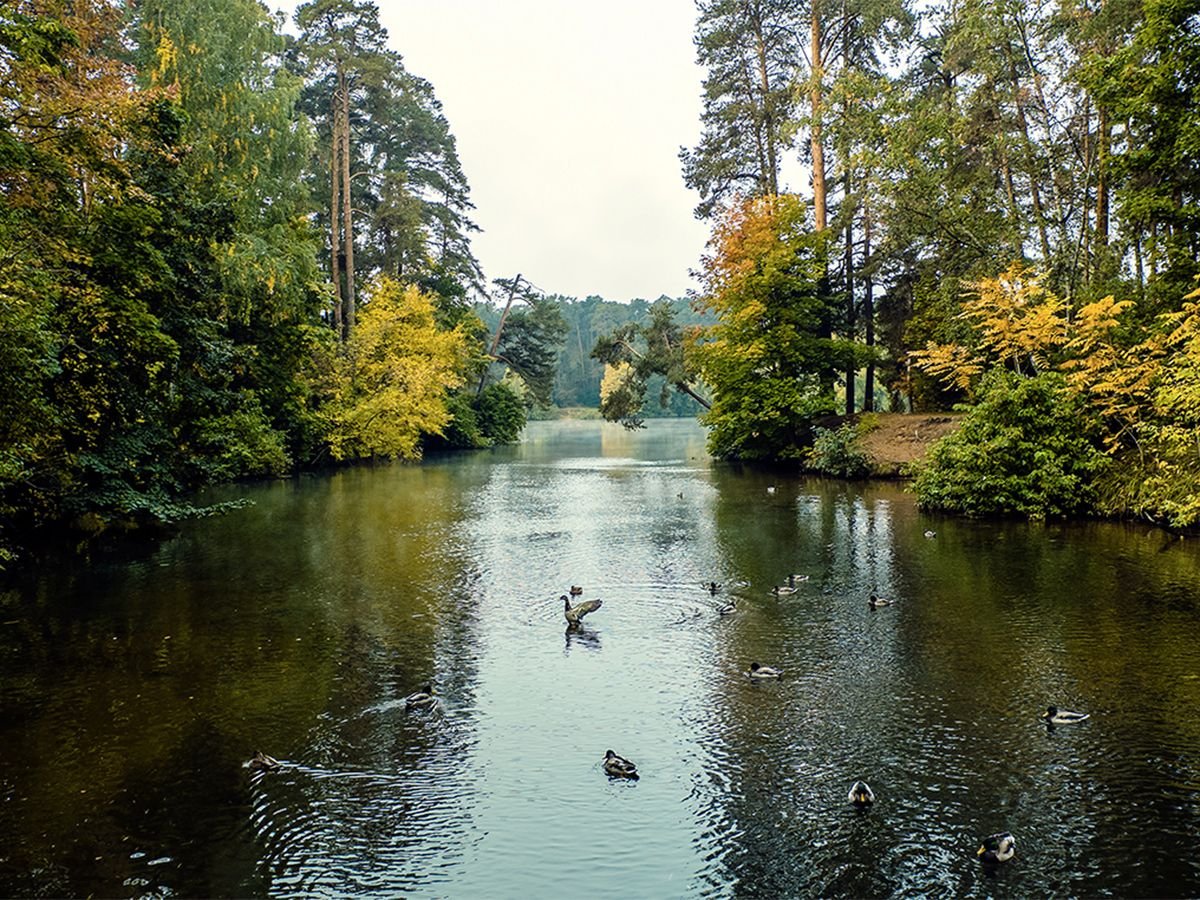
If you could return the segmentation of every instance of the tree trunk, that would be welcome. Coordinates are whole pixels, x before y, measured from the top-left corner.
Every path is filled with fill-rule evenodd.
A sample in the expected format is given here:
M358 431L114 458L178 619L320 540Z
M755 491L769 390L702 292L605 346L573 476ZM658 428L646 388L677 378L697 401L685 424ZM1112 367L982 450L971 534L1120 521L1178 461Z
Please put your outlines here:
M505 323L511 309L517 287L522 278L522 274L518 273L510 286L505 308L498 323L496 331L490 346L488 354L489 358L495 358ZM490 359L482 372L477 391L477 398L481 393L485 386L490 363Z
M330 251L331 281L333 289L333 320L334 328L339 340L344 339L340 262L340 187L341 169L339 156L340 142L338 135L339 104L336 88L331 101L330 177L331 181L330 221Z
M778 193L778 172L779 166L774 136L775 124L772 106L773 102L767 65L766 48L761 17L756 15L752 18L755 32L759 85L762 95L762 118L765 135L766 165L766 191L773 195Z
M855 338L856 323L854 287L853 210L851 196L851 175L847 161L843 163L845 167L844 178L844 201L850 214L846 216L844 261L846 301L845 312L846 317L845 336L849 341ZM852 416L855 410L855 394L856 364L852 359L847 365L845 372L845 415Z
M341 134L342 156L341 160L342 172L342 198L343 221L342 232L345 262L346 296L346 317L345 326L348 334L355 327L356 311L354 257L354 238L352 220L350 153L349 91L344 72L339 70L338 75L341 105Z
M864 412L874 411L875 370L873 350L875 345L873 293L873 278L868 274L864 281L864 307L865 343L872 354L867 363L864 379L864 397L863 408ZM864 211L864 262L869 261L871 252L871 220L868 206Z
M1109 227L1109 198L1108 169L1111 140L1111 131L1107 111L1103 106L1098 106L1097 145L1097 191L1095 213L1095 240L1097 248L1107 248Z
M1025 112L1025 105L1021 98L1021 87L1015 61L1010 52L1009 57L1009 73L1014 93L1018 124L1024 142L1023 151L1026 173L1030 180L1030 195L1033 206L1035 225L1037 229L1045 265L1050 265L1051 253L1047 231L1045 214L1039 187L1039 173L1034 160L1033 143L1030 137L1028 122Z
M826 202L827 198L821 117L822 107L822 89L821 24L818 0L812 0L810 57L811 71L810 96L812 119L810 129L810 138L812 154L812 174L814 217L814 227L816 231L823 231L827 224Z

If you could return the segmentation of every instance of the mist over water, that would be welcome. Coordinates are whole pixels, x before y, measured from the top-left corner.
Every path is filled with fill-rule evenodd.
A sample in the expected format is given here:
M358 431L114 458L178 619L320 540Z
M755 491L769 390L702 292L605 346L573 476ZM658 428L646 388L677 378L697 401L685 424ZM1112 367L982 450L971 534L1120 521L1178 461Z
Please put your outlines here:
M562 896L1197 896L1200 888L1200 552L1154 528L1096 523L1046 525L931 518L899 486L807 480L710 461L696 423L655 421L642 433L593 422L533 423L520 446L239 489L255 505L193 524L142 560L48 570L0 602L0 895ZM1002 830L1016 835L1017 858L989 872L975 858L981 837ZM604 605L568 632L561 598L575 584ZM639 781L608 780L600 762L609 747L638 763ZM1037 717L1050 704L1091 713L1081 725L1048 729ZM857 778L870 783L877 803L860 813L846 799ZM432 709L407 710L403 698L431 682L439 700ZM280 759L280 771L256 774L243 766L256 749ZM785 670L782 679L755 683L743 674L754 660ZM896 602L872 611L872 591ZM770 592L797 574L794 593Z

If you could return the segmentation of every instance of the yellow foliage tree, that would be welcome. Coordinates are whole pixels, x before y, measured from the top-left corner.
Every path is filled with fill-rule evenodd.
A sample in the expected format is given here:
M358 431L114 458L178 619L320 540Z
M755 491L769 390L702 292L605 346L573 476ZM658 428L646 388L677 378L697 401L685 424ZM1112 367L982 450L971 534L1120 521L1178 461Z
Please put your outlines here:
M971 324L975 337L972 347L956 344L940 345L930 342L925 349L910 354L914 364L945 383L969 393L979 376L989 367L997 365L1009 367L1018 374L1031 375L1050 367L1052 355L1067 342L1066 303L1044 286L1045 276L1034 273L1019 262L1014 262L1002 274L971 283L959 317Z
M1117 340L1122 315L1135 304L1130 300L1116 301L1112 295L1080 308L1072 322L1071 335L1065 346L1068 356L1061 366L1067 376L1070 387L1087 398L1089 405L1102 417L1108 428L1105 441L1113 448L1129 438L1136 440L1136 431L1151 403L1153 385L1160 371L1163 354L1162 340L1155 335L1133 346L1124 346Z
M435 323L433 299L413 286L382 277L371 289L342 355L336 358L329 374L332 389L329 405L331 454L338 459L376 457L411 459L420 457L420 439L423 434L441 434L451 417L446 404L448 392L464 383L472 339L459 327L451 331L440 330Z

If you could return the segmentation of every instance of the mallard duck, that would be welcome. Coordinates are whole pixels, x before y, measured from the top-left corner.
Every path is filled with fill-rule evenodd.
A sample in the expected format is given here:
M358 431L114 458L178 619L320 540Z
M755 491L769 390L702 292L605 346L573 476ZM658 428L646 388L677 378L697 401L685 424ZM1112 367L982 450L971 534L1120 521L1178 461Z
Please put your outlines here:
M790 595L795 593L797 589L792 585L773 586L771 593L777 597Z
M875 798L874 794L870 787L863 781L859 780L854 783L849 791L848 798L849 802L857 807L864 808L870 805L874 802Z
M281 766L278 760L258 750L256 750L251 758L246 765L252 770L265 772L278 770Z
M417 691L409 695L405 699L405 705L407 709L420 708L430 706L434 703L434 692L431 684L425 684Z
M783 674L782 670L777 669L769 666L764 666L757 662L752 662L749 671L745 674L752 679L764 679L779 678Z
M869 606L874 609L890 605L895 601L884 598L872 593L869 598Z
M924 533L924 537L928 539L932 539L936 537L936 531L932 530L926 530Z
M606 753L603 762L604 771L609 777L631 779L635 780L639 778L636 765L631 761L616 754L613 750L609 749Z
M800 574L789 574L788 579L788 585L794 587L797 582L808 582L811 576L807 574Z
M583 588L580 586L572 585L569 589L569 593L571 597L581 596L583 592Z
M730 598L727 602L720 606L717 611L720 616L726 616L734 614L737 611L736 598Z
M598 599L585 601L573 606L566 595L562 595L561 599L564 601L564 615L567 621L570 626L579 626L583 617L589 613L594 611L602 606L602 601Z
M1090 714L1070 711L1066 710L1060 710L1055 706L1049 706L1046 712L1042 714L1041 718L1051 725L1065 725L1078 723L1090 718Z
M991 835L983 839L982 844L976 853L983 863L990 864L1004 862L1012 858L1015 853L1015 839L1011 833L1005 832Z

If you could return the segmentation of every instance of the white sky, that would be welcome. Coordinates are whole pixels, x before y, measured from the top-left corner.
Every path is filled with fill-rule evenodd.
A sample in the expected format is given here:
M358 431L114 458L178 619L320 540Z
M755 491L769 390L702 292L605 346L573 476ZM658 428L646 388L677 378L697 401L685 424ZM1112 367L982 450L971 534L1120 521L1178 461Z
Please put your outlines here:
M709 227L691 216L698 197L684 187L677 151L698 141L703 71L696 63L692 39L696 9L689 0L377 0L391 47L403 55L407 69L431 82L447 116L476 207L473 218L484 230L471 241L488 279L521 274L543 291L582 298L593 293L612 300L682 295L693 284L687 271L698 267ZM273 0L290 14L295 4Z

